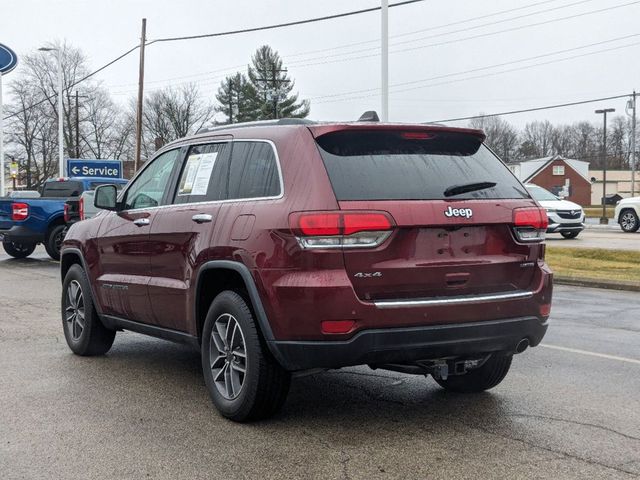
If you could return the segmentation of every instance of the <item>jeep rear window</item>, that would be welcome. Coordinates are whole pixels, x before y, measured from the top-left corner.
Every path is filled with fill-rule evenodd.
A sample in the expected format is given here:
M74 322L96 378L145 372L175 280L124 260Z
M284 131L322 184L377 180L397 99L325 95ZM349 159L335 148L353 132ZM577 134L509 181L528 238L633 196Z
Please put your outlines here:
M316 140L336 196L338 200L401 200L529 198L528 193L502 162L474 136L465 133L414 131L352 131L346 130L321 135ZM497 184L492 187L447 197L443 194L448 187L471 184L478 182L491 182Z

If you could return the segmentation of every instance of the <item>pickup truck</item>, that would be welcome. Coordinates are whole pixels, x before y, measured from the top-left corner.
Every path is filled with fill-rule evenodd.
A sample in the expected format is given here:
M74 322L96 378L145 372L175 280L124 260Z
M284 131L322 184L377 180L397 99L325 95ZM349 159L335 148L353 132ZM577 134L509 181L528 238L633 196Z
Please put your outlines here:
M14 198L6 197L0 198L0 240L6 253L15 258L24 258L28 256L34 251L37 244L42 243L50 257L58 261L60 257L60 247L65 233L64 206L67 198L81 195L86 190L94 190L97 186L107 184L126 184L126 180L97 177L73 177L47 180L43 186L40 198Z

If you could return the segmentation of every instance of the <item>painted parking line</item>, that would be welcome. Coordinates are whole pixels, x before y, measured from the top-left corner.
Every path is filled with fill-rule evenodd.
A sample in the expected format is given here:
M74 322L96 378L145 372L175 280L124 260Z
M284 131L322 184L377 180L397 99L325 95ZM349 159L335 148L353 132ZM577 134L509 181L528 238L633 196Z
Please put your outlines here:
M640 360L631 358L617 356L577 349L548 344L540 344L539 346L566 352L574 353L596 357L628 363L640 365Z

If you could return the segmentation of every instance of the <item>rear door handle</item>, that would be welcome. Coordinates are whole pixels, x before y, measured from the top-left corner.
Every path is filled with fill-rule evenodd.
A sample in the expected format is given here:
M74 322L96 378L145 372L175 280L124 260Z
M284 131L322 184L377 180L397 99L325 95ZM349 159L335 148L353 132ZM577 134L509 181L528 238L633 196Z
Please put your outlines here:
M193 221L199 224L212 222L213 218L212 215L208 214L196 214L192 216L192 221Z
M150 224L150 220L147 218L139 218L133 221L133 222L136 226L140 227L142 226L146 226Z

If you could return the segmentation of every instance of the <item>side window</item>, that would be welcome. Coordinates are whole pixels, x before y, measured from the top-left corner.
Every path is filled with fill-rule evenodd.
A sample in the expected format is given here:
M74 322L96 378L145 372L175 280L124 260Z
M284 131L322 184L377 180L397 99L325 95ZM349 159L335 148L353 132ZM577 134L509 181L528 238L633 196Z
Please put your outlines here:
M277 163L273 148L269 143L263 142L237 141L233 143L229 182L229 199L273 197L281 195L281 187Z
M214 143L210 144L192 146L183 165L173 203L177 204L219 200L226 198L226 189L228 173L228 164L230 147L228 143Z
M175 149L164 153L152 160L152 163L136 178L127 191L124 200L124 209L130 209L147 208L159 206L170 178L172 170L179 155L179 149Z

